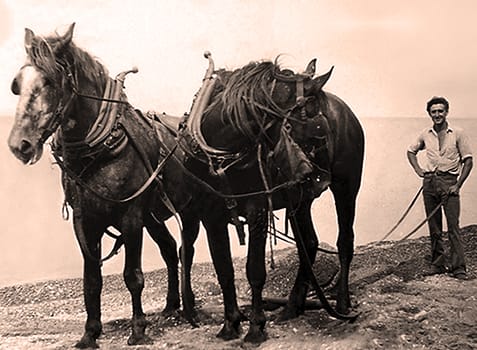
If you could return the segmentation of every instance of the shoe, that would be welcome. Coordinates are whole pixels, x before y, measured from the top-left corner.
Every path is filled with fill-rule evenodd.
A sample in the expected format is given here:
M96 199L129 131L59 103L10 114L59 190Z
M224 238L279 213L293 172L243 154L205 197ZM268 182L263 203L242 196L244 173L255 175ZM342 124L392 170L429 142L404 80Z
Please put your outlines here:
M452 276L457 279L462 280L468 280L468 277L466 273L464 272L456 272L458 273L453 273Z

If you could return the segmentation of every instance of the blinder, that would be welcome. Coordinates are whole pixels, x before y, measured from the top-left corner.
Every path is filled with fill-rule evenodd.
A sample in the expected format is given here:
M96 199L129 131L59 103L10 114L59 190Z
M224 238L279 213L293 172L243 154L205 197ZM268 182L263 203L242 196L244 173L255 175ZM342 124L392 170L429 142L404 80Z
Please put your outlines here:
M310 75L298 75L289 70L285 70L281 72L275 71L273 75L274 79L272 83L272 94L275 87L276 80L291 83L295 83L295 91L296 89L295 98L295 104L288 109L285 119L289 119L300 122L300 121L304 121L309 118L311 118L306 116L312 115L314 116L320 114L313 107L313 111L310 111L308 107L310 102L316 100L316 96L305 96L305 92L304 83L305 79L311 79ZM292 117L293 112L300 109L299 119Z

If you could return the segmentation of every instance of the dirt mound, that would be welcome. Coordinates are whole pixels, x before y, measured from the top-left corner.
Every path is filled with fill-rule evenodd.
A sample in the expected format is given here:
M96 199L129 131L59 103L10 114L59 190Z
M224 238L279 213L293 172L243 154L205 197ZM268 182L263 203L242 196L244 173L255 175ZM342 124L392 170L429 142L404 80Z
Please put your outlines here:
M428 237L397 242L380 242L357 247L350 274L350 285L354 309L361 314L353 324L330 318L324 310L309 310L302 316L283 324L275 324L273 320L280 310L267 311L267 330L269 339L258 347L243 343L241 339L225 342L215 337L223 322L222 297L212 265L208 263L194 264L192 282L198 300L200 327L192 329L179 314L168 318L161 317L160 310L165 305L166 271L159 270L145 274L146 286L143 293L144 309L150 322L147 332L155 341L154 345L137 347L144 349L283 349L477 349L477 224L462 229L465 244L469 281L457 280L446 274L432 275L429 262L430 250ZM0 349L70 349L82 334L86 317L81 290L82 282L78 278L0 288ZM98 341L102 349L132 349L125 344L130 331L129 320L131 312L130 297L120 275L105 276L102 296L103 334ZM294 247L275 252L276 269L269 269L264 294L269 297L285 298L293 284L298 262ZM319 283L331 286L338 269L337 256L319 252L314 267ZM245 275L245 259L236 259L234 263L239 304L246 311L250 302L250 292ZM244 333L248 326L244 321Z

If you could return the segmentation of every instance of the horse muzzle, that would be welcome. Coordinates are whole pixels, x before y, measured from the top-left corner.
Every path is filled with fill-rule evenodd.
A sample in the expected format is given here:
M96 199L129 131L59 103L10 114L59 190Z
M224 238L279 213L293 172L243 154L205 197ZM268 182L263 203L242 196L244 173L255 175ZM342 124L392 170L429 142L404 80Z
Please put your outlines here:
M13 132L8 139L8 144L10 149L14 156L25 164L32 165L36 163L41 157L43 152L43 144L39 142L34 142L25 138L20 137L16 137Z

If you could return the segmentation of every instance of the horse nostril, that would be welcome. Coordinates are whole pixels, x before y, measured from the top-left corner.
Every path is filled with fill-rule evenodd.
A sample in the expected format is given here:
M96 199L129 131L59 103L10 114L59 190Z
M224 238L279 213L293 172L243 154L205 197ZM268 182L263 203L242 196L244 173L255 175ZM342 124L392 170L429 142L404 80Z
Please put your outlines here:
M22 140L19 149L21 153L26 154L30 152L28 151L31 151L32 146L30 142L26 140Z

